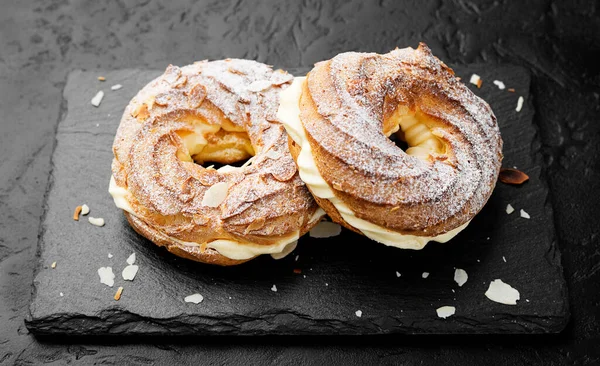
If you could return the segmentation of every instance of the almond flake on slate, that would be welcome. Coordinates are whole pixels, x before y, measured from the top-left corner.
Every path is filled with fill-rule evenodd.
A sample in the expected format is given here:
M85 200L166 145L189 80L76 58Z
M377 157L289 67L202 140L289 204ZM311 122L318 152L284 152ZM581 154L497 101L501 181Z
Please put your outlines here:
M113 272L111 267L100 267L97 272L100 278L100 282L110 287L114 286L114 280L115 276Z
M455 270L454 277L454 281L461 287L467 282L468 278L468 274L462 269L456 268Z
M114 299L115 301L119 301L121 297L123 291L123 287L121 286L120 286L114 296Z
M504 183L509 184L513 184L518 185L523 183L529 180L529 176L523 172L516 169L502 168L499 174L499 180Z
M507 261L505 257L506 256L502 256L504 262L506 263Z
M520 295L519 291L515 289L508 284L504 283L501 279L496 279L490 283L489 287L485 294L486 297L492 301L508 305L516 305L517 300L520 300Z
M113 257L114 256L110 253L108 253L108 257L109 259Z
M523 106L523 104L524 100L522 96L519 96L517 103L516 112L520 112Z
M447 318L455 314L455 310L456 310L454 306L442 306L436 310L438 317L443 318Z
M116 84L112 86L111 85L111 90L115 91L121 89L123 86L120 84Z
M122 272L122 276L124 280L133 281L136 275L139 268L139 266L131 264L124 268Z
M83 204L82 206L81 204L81 215L87 215L90 211L89 206L87 204Z
M64 296L63 292L60 292L59 294L62 298Z
M320 221L315 227L310 230L310 237L317 238L326 238L335 236L340 235L341 231L341 226L336 223L325 221Z
M515 211L512 205L510 204L508 204L506 208L506 213L510 215L511 214Z
M476 74L472 74L472 76L470 78L470 83L479 87L479 84L481 80L480 76Z
M274 284L271 289L271 291L276 292L277 292L277 288L275 284Z
M82 210L82 206L77 206L74 211L73 218L75 221L79 221L79 217Z
M96 107L98 107L103 99L104 93L103 91L99 91L91 100L91 104Z
M89 217L88 220L90 224L100 227L104 226L105 222L103 218L99 218Z
M229 185L225 182L220 182L213 185L208 189L206 191L203 198L202 202L202 206L217 207L224 201L227 196Z
M493 83L501 90L505 89L505 85L502 81L494 80Z
M127 259L127 261L126 259L127 264L132 265L135 263L136 257L135 253L132 253Z
M55 269L57 264L55 260L51 265L51 268L54 269Z
M422 274L422 278L424 279L428 278L429 274L428 272L423 272Z
M527 212L522 209L520 211L520 215L521 217L526 219L530 219L530 216Z
M360 318L361 316L362 318L362 312L361 310L357 310L355 313L356 316Z
M396 276L398 277L401 277L401 272L400 274L397 270L396 272Z
M198 304L202 302L203 300L203 296L200 294L199 293L195 293L184 298L184 301L190 303Z

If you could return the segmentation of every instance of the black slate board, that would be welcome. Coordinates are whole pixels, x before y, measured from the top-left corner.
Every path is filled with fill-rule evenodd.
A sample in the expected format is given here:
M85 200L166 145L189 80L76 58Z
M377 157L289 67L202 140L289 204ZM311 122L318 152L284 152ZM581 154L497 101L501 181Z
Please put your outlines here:
M373 334L396 333L423 334L508 333L550 333L562 331L568 320L567 294L555 238L547 187L542 174L539 147L533 122L533 103L528 98L530 76L525 69L511 66L495 67L474 65L454 69L467 82L474 71L484 79L483 87L474 91L490 103L498 119L504 139L504 166L516 166L529 174L531 181L520 187L499 184L487 205L464 232L447 244L430 243L423 251L405 251L380 245L347 231L335 238L321 239L303 237L294 253L279 262L265 256L240 266L224 268L202 265L178 258L146 241L131 229L107 192L112 156L111 145L123 108L139 88L158 75L159 71L127 70L104 72L73 71L69 76L64 95L68 112L59 125L51 178L40 234L40 263L33 284L33 297L27 327L36 334L98 335L103 334L137 335L142 334L173 335L212 334L260 335L265 334ZM490 282L498 278L518 289L522 298L515 307L494 303L483 296ZM104 218L107 224L101 228L71 218L74 207L83 203L91 207L91 216ZM120 274L131 252L136 253L140 269L134 281L123 281ZM116 275L115 286L110 288L100 283L97 268L111 265ZM469 281L459 288L453 280L454 267L466 269ZM457 314L447 319L437 318L436 307L455 305ZM184 297L197 291L205 297L199 305L183 302ZM98 109L89 103L98 90L105 90L105 97ZM500 90L491 83L496 78L517 93ZM521 95L525 98L523 111L516 113L517 98ZM112 298L119 285L124 287L122 298L117 302ZM510 203L518 210L511 215L505 213L506 203ZM519 217L521 207L531 215L530 221ZM123 89L111 92L110 85L123 84ZM96 81L99 75L106 76L107 82ZM422 272L430 272L429 278L422 278ZM357 310L362 310L362 318L355 315ZM296 268L302 269L302 274L293 273Z

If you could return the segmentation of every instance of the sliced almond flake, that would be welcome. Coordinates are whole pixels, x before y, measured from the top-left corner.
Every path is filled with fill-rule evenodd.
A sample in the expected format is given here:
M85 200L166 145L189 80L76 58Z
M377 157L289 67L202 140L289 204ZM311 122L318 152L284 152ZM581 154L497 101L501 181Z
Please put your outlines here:
M59 294L62 298L64 296L63 292L60 292Z
M506 213L510 215L511 214L515 211L512 205L510 204L508 204L506 208Z
M272 258L276 260L282 259L288 255L296 248L297 244L297 240L286 245L281 253L275 253L271 254Z
M277 151L273 150L269 150L265 155L268 159L269 158L273 160L276 160L280 158L281 157L281 153Z
M224 201L227 196L229 185L225 182L220 182L211 186L205 193L202 202L202 206L217 207Z
M442 306L436 310L438 317L445 319L455 314L456 308L453 306Z
M480 76L476 74L472 74L472 76L470 78L470 83L474 85L479 85L480 80L481 80Z
M130 264L123 269L122 273L122 277L124 280L133 281L138 271L139 267L139 266L131 264Z
M465 270L457 268L455 270L454 277L454 281L459 285L457 286L461 287L466 283L468 279L468 275Z
M116 84L112 86L111 85L111 90L115 91L121 89L123 86L120 84Z
M401 277L401 272L400 274L397 270L396 272L396 276L398 277Z
M203 296L200 294L199 293L195 293L184 298L184 301L190 303L198 304L202 302L203 300Z
M274 284L271 289L271 291L276 292L277 292L277 288L275 284Z
M428 278L429 274L428 272L423 272L422 274L422 278L424 279Z
M523 104L524 100L522 96L519 96L517 103L516 112L520 112L523 106Z
M51 268L54 269L56 268L57 262L55 261L51 264Z
M81 210L81 215L87 215L90 211L89 206L86 204L81 205L82 209Z
M267 89L273 85L271 81L265 80L259 80L251 83L248 87L248 91L253 92L259 92Z
M135 253L132 253L127 259L127 261L126 259L127 264L132 265L135 263L136 257Z
M120 286L114 296L114 299L115 301L119 301L121 297L123 291L123 287L121 286Z
M108 253L108 257L109 259L113 257L114 256L110 253Z
M515 289L508 284L504 283L501 279L496 279L490 283L489 287L485 294L486 297L492 301L508 305L516 305L516 301L520 300L520 295L519 291Z
M340 235L341 231L341 226L335 223L326 221L322 221L315 226L315 227L310 230L310 237L317 238L326 238L335 236Z
M362 312L361 310L357 310L355 313L356 316L360 318L361 316L362 318Z
M89 223L96 226L101 227L105 225L105 222L103 218L99 218L89 217L88 219Z
M505 89L505 85L502 81L494 80L493 83L494 84L501 90L504 90Z
M506 256L502 256L503 261L506 262L507 262L506 258L504 257Z
M527 212L522 209L520 211L520 215L521 217L526 219L530 219L530 216Z
M113 272L111 267L100 267L97 272L100 278L100 282L110 287L114 286L114 280L115 276Z
M299 257L299 255L296 255L295 260L296 261L298 261Z
M99 91L91 100L91 104L96 107L98 107L100 104L104 96L104 92L103 91Z

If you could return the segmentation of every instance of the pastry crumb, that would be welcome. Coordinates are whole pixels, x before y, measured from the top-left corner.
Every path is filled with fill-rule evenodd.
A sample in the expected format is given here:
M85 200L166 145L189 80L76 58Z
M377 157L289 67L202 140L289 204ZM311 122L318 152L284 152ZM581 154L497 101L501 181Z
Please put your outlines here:
M276 292L277 292L277 288L275 284L271 287L271 291Z
M119 301L121 297L123 291L123 287L121 285L117 290L114 296L114 300L117 301Z

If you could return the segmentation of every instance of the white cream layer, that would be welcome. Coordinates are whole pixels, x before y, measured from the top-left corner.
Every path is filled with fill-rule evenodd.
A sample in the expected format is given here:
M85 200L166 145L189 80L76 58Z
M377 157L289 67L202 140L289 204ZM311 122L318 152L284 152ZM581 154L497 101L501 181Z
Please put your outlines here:
M262 245L249 243L245 243L222 239L205 243L207 247L215 250L225 257L236 260L240 260L249 259L264 254L271 254L274 259L281 259L290 253L295 249L299 235L299 230L289 236L282 238L276 243L268 245ZM117 207L128 212L133 215L137 215L136 214L126 198L130 194L127 189L117 185L112 174L109 186L109 191ZM164 234L172 240L186 246L200 246L200 243L182 241L182 240ZM321 218L325 213L320 207L311 217L309 222L313 222Z
M304 182L317 197L329 200L337 209L345 221L362 232L366 237L386 245L406 249L422 249L430 240L442 243L446 242L454 237L467 226L468 222L446 233L433 237L407 235L392 231L380 226L356 217L353 211L343 201L336 197L333 191L320 174L311 152L311 148L299 117L300 113L299 103L302 92L302 85L305 79L304 77L296 77L291 86L283 90L280 95L280 104L277 115L294 141L302 147L297 160L300 177Z

